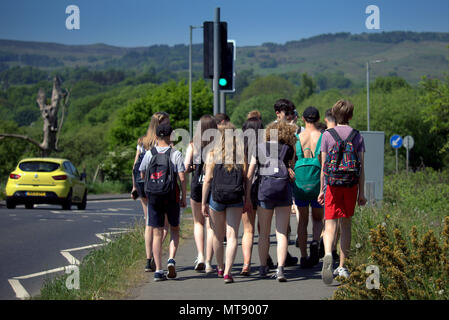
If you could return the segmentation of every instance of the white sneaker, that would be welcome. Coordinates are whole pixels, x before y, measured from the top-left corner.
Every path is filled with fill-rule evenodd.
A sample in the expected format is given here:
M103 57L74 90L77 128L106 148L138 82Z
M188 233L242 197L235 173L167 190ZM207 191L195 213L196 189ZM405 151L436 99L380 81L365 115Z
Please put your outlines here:
M203 261L201 261L197 258L194 263L195 263L195 265L194 270L198 272L203 271L205 269L205 265Z
M206 262L205 265L205 273L213 273L215 271L211 265L211 264Z
M336 276L341 276L347 278L349 278L350 274L348 270L344 267L338 267L338 268L334 270L333 275Z

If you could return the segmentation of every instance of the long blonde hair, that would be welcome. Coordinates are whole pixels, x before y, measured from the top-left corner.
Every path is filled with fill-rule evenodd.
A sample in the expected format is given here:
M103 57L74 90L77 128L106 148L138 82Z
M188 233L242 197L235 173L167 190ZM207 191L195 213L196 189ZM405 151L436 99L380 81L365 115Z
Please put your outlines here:
M228 171L238 168L237 160L244 159L244 148L243 141L240 137L236 137L235 134L236 127L231 123L229 122L224 124L219 125L218 128L221 134L221 141L217 141L214 146L209 155L209 162L213 169L216 163L222 163ZM232 147L232 152L229 151L230 147L230 143L225 138L226 136L225 131L227 130L233 130ZM245 161L242 161L242 167L246 169Z
M156 130L158 126L162 123L167 122L169 123L169 115L165 112L156 112L152 116L145 136L141 137L141 139L143 146L146 150L150 150L153 146L155 146L157 138L156 135Z

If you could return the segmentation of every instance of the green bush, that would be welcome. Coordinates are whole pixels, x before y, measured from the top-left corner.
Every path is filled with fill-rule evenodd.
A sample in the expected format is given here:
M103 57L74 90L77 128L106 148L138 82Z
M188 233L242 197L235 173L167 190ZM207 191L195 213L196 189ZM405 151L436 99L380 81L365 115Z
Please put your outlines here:
M353 218L351 258L348 262L348 267L352 274L349 280L339 279L343 281L343 285L338 288L334 295L333 299L449 299L449 274L448 270L449 252L449 202L449 171L437 171L429 169L414 173L385 176L384 187L384 204L380 207L358 208ZM370 290L366 288L366 280L369 274L365 273L367 265L377 265L380 269L380 280L381 288L377 290Z

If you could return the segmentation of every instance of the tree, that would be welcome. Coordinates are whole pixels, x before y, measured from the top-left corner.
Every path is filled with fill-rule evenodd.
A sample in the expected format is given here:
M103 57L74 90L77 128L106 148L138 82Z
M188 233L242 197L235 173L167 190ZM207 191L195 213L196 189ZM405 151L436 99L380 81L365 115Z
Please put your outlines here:
M276 75L270 75L265 77L261 77L255 80L247 87L243 91L240 98L240 102L246 100L250 98L264 94L277 94L279 99L281 98L292 99L294 94L294 86L286 79Z
M301 82L298 90L295 96L295 102L298 104L302 103L303 101L309 97L315 92L317 87L316 83L310 75L309 77L307 73L303 73L301 76Z
M0 138L15 138L24 140L38 147L41 151L42 156L47 157L54 151L59 151L57 146L58 142L60 129L62 126L64 119L65 108L68 104L70 92L66 90L63 91L60 86L61 82L59 78L55 76L53 83L53 87L50 106L46 104L46 97L44 89L40 88L36 101L38 105L44 122L43 131L43 141L40 143L29 137L24 135L8 133L0 133ZM61 126L58 127L58 112L60 104L62 104L63 110L62 115Z
M430 131L439 135L445 140L439 151L441 153L446 153L449 149L449 76L446 76L445 80L441 81L438 79L429 79L424 77L422 82L419 84L423 87L424 91L419 100L424 107L422 110L422 117L426 123L430 124Z

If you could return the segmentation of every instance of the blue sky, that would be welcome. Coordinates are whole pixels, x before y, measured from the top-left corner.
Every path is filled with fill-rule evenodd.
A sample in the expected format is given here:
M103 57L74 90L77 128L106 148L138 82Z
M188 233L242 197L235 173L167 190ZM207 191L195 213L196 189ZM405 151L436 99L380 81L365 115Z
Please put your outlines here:
M81 44L104 43L112 45L130 47L158 44L188 44L189 25L202 25L202 21L213 20L215 6L221 8L221 19L228 22L228 39L235 39L240 46L258 45L264 42L284 43L291 40L296 40L324 33L347 32L355 33L391 31L426 31L449 32L449 0L261 0L121 0L0 0L0 39L6 39L51 42L70 44ZM367 30L364 24L368 16L364 11L368 5L377 5L380 10L380 30ZM65 8L70 5L77 5L80 10L80 30L67 30L65 24L67 16ZM202 32L195 29L193 39L194 44L202 42Z

